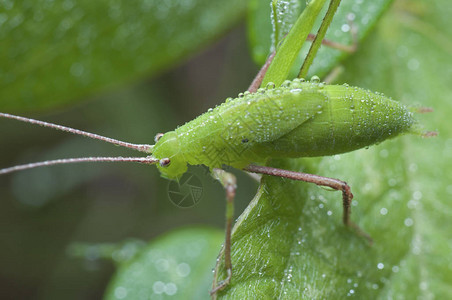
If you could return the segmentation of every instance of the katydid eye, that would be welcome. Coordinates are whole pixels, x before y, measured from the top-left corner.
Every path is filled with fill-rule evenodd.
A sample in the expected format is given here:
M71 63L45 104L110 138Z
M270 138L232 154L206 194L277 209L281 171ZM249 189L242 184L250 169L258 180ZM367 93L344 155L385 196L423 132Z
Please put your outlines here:
M163 133L160 133L156 134L156 135L154 139L155 142L157 143L164 134Z
M160 160L159 163L161 167L167 167L169 166L171 162L169 158L164 158Z

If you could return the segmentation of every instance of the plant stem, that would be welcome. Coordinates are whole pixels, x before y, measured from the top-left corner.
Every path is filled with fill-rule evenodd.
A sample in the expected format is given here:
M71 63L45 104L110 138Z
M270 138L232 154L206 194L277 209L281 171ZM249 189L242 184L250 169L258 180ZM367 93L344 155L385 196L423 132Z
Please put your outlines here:
M331 0L328 10L324 18L316 36L304 61L299 73L298 78L305 78L312 63L325 36L327 30L336 12L341 0Z
M263 86L270 82L274 82L276 86L280 86L284 80L288 79L288 75L300 50L308 35L312 29L315 21L326 1L327 0L311 0L297 20L287 35L283 40L281 46L276 50L276 54L273 61L267 71L262 83Z

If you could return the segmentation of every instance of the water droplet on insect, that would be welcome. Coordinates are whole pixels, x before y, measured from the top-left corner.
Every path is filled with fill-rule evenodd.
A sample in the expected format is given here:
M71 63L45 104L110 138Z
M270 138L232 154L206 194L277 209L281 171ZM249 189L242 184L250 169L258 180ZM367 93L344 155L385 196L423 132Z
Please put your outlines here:
M295 88L297 89L292 89L289 91L293 94L299 94L303 91L302 90L301 88Z
M238 96L239 98L243 98L244 97L244 93L239 93Z
M290 80L286 80L280 85L283 87L290 87L291 83L291 81Z
M382 263L378 263L377 266L378 269L381 270L384 268L384 264Z
M262 94L266 93L265 92L265 89L263 88L259 88L257 91L257 93Z
M227 97L229 98L226 98L225 102L227 103L231 101L233 98L231 97Z
M274 89L275 87L275 83L271 82L269 82L267 83L265 88L268 89Z
M318 76L314 75L315 76L312 76L310 81L313 83L320 83L320 78Z

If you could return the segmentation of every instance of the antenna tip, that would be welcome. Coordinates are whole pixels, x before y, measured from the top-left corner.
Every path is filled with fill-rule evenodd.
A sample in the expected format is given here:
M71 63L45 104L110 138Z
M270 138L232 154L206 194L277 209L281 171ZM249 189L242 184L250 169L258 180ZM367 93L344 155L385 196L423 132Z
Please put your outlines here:
M422 133L422 137L426 138L433 137L437 136L438 134L438 132L436 131L427 131Z

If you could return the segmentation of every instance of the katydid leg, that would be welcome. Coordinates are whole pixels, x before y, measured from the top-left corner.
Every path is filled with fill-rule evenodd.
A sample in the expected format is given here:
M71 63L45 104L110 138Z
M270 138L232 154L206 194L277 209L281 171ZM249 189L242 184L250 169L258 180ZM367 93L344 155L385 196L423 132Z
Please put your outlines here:
M248 172L257 173L291 179L301 181L313 183L320 186L325 186L342 192L343 206L343 222L346 226L354 228L359 233L357 234L364 236L372 245L372 240L370 236L359 228L357 225L350 221L351 205L353 197L350 187L346 182L337 179L311 174L292 171L270 167L264 166L250 165L243 169Z
M350 28L350 33L352 41L353 42L349 45L344 44L332 41L332 40L327 39L323 39L321 43L325 46L342 51L348 53L355 53L358 47L358 32L357 28L351 20L349 18L348 23L348 24ZM307 38L308 41L314 41L317 35L313 34L309 34Z
M257 75L256 75L248 89L249 92L253 93L257 91L257 90L260 86L271 63L272 62L275 55L275 51L271 53L264 64L259 71Z
M226 191L226 226L225 241L223 249L224 256L224 260L225 268L227 272L227 278L221 282L217 283L217 278L218 274L215 273L212 290L211 290L210 294L214 296L217 292L223 289L230 283L232 275L231 250L231 236L232 226L234 215L234 199L236 192L237 185L235 176L221 169L215 168L212 172L212 176L216 179L222 184Z

